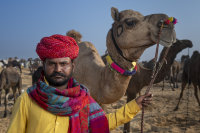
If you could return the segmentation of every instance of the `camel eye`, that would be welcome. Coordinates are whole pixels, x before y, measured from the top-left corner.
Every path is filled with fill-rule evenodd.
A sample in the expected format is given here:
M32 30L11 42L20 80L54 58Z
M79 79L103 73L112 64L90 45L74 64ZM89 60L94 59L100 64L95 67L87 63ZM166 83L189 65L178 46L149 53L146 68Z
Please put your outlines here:
M161 27L162 23L164 24L163 25L163 28L168 28L168 24L166 24L164 23L163 22L163 21L164 20L160 20L157 25L159 26L157 27Z
M135 26L137 23L139 21L133 18L129 18L125 20L125 23L129 26Z

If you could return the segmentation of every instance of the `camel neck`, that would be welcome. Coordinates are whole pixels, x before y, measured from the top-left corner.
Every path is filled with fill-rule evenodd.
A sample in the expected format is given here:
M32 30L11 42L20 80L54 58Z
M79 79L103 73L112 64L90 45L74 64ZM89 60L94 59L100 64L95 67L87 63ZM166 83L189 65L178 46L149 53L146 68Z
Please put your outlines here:
M109 31L111 31L111 35L113 43L117 51L121 56L122 57L127 61L129 62L133 62L124 56L121 50L117 44L114 36L113 29L113 28Z
M132 62L134 62L129 60L128 62L124 57L121 56L117 50L117 49L112 38L112 36L111 29L109 33L108 32L107 41L107 48L109 56L111 57L113 61L124 69L127 70L129 70L133 67Z

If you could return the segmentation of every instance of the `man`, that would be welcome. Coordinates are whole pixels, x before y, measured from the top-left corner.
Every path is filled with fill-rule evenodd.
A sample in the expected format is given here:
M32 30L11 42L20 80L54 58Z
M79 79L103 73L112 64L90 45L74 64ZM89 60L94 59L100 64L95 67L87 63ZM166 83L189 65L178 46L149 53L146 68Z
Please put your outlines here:
M44 133L84 133L88 132L95 133L107 133L118 126L127 122L131 120L143 106L147 106L151 100L151 94L144 95L139 97L135 100L133 100L118 110L114 113L108 114L106 115L99 105L95 101L89 94L87 88L80 84L74 79L72 78L72 74L74 67L73 60L78 56L79 48L74 39L67 36L57 35L42 38L40 42L37 46L36 51L40 58L43 62L43 68L44 70L38 82L31 87L27 89L27 92L23 93L18 99L14 107L10 125L7 132L10 133L39 133L37 132Z

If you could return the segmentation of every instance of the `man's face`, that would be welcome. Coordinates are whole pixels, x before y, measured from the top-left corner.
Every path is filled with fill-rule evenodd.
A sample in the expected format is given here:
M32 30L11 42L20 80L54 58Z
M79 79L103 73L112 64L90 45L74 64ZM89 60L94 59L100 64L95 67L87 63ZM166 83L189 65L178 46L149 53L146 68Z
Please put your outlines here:
M44 62L44 72L46 80L49 82L49 85L56 87L62 86L67 84L69 79L71 78L73 70L74 65L70 58L69 57L66 57L62 58L58 58L50 59L46 59Z

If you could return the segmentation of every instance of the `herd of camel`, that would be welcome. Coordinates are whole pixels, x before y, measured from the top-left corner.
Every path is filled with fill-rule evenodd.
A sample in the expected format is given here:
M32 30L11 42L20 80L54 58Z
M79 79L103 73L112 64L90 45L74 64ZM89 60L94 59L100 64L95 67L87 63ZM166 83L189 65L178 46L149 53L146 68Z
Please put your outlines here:
M159 64L164 57L165 50L170 49L165 57L165 62L159 72L153 84L163 81L168 74L173 84L177 76L171 76L180 70L182 74L182 81L181 92L178 103L174 110L177 110L181 99L183 95L183 91L187 83L192 83L195 89L194 93L200 107L200 102L198 96L198 89L200 89L200 54L198 51L194 51L191 57L187 56L182 56L182 59L180 63L175 61L176 55L184 49L193 47L191 40L177 40L173 23L166 24L162 22L170 18L165 14L152 14L145 16L138 12L133 10L124 10L119 12L117 8L111 7L111 15L114 21L110 29L107 34L106 43L107 51L106 49L106 54L101 56L91 42L81 41L82 35L78 32L74 30L69 31L66 35L73 37L79 45L80 49L79 55L75 61L76 66L73 75L76 80L88 87L91 95L103 108L103 105L110 104L117 101L125 95L127 95L127 102L135 98L138 93L146 86L148 86L151 80L151 76L153 71L152 66L152 60L145 63L139 63L138 60L146 49L154 45L159 41L159 44L163 45L164 47L156 64ZM17 89L21 94L22 83L21 72L21 64L15 60L11 60L7 65L4 61L5 66L1 72L0 77L0 105L1 103L1 96L2 90L5 90L5 99L4 97L5 108L4 117L6 117L7 101L10 87L12 89L15 102ZM127 76L112 70L104 58L108 55L112 58L112 60L122 68L126 70L131 70L133 61L137 62L137 71L135 75ZM29 69L32 76L33 85L37 81L42 70L40 59L35 60L29 59L30 65ZM130 132L130 123L126 123L124 128L124 132ZM161 28L161 24L163 24L162 32L159 32ZM18 67L20 71L17 70L14 66ZM178 85L173 85L174 89Z

